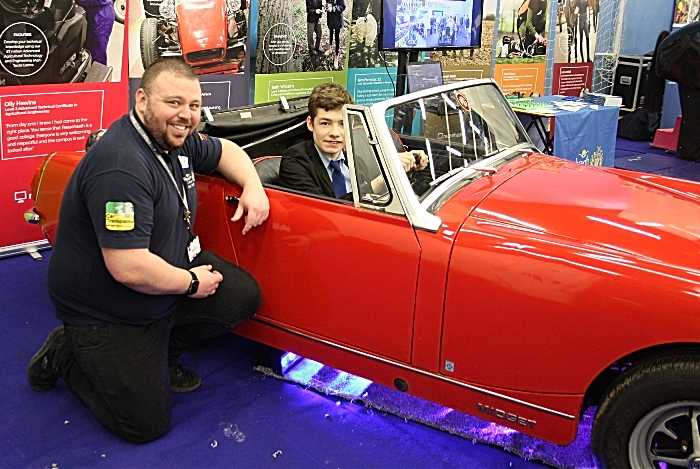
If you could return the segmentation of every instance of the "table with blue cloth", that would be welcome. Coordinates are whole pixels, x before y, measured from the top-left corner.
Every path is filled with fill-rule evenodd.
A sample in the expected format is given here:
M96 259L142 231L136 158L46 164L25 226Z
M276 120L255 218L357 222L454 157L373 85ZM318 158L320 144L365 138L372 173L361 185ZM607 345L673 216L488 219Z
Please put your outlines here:
M575 111L560 109L556 107L539 108L535 107L524 109L513 107L516 113L528 132L535 145L546 153L583 164L614 167L616 137L619 112L619 107L613 106L593 106L587 105ZM546 96L532 99L537 102L550 104L556 102L567 102L560 96Z

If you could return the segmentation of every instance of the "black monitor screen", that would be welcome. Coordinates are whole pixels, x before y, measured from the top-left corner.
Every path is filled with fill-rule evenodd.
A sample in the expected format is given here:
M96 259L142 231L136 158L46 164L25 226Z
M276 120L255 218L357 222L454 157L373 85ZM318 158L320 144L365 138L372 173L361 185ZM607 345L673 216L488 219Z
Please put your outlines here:
M383 0L383 6L380 36L380 50L442 50L472 48L478 48L481 44L481 33L483 0Z
M416 62L407 65L408 90L411 92L419 91L441 85L443 84L442 70L440 62Z

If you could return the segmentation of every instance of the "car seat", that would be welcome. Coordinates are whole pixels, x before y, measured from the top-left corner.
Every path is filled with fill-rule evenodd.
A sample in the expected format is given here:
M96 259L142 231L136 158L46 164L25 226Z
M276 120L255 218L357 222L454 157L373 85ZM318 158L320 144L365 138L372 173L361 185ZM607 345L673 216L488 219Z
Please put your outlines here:
M270 185L281 186L281 182L279 177L279 173L281 158L281 156L263 156L265 157L260 157L253 160L254 167L263 185Z

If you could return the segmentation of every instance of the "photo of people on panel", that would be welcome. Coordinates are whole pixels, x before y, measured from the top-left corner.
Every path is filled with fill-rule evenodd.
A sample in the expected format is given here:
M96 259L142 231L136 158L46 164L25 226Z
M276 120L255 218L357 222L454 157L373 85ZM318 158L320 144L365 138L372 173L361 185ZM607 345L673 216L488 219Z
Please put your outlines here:
M511 59L517 62L524 58L528 61L543 61L547 53L547 24L548 0L504 0L500 5L500 15L497 50L497 59Z
M588 62L593 62L598 26L598 20L600 5L600 0L559 0L557 7L557 25L555 31L557 47L555 51L555 62L559 63Z
M455 47L469 47L474 45L471 27L473 20L468 12L472 11L472 0L458 1L442 0L426 3L417 2L406 0L398 0L396 7L396 23L394 43L397 48L407 47L424 48Z
M290 6L286 0L259 0L259 11L266 11L265 15L259 16L256 73L285 73L319 71L333 71L344 70L346 64L348 40L353 4L353 0L293 0Z

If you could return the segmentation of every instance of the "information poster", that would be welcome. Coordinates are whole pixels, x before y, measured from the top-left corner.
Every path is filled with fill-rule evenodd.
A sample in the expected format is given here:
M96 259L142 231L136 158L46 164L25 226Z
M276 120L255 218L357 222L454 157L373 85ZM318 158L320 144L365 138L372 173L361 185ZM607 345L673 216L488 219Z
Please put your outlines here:
M290 99L298 97L308 96L316 85L327 82L336 82L345 85L345 74L327 73L320 72L316 73L275 75L267 75L256 78L255 103L262 103L279 101L282 96L286 99Z
M547 42L548 26L547 21L549 4L549 0L501 0L500 5L496 51L496 62L494 77L505 94L520 93L530 97L534 91L541 95L544 91L545 68L544 64L549 46Z
M129 73L131 94L138 88L145 68L157 59L165 57L176 57L190 64L199 76L205 98L203 104L213 110L223 109L248 104L248 77L245 72L249 66L250 59L247 51L248 43L249 1L227 2L223 0L214 0L203 2L176 2L172 0L136 0L130 3L129 29L133 32L132 39L140 45L131 49ZM162 30L173 30L173 34L162 35Z
M349 42L349 53L347 88L357 104L368 105L394 97L396 93L396 79L398 56L397 52L381 52L378 48L378 35L381 22L381 0L353 0L351 31Z
M258 36L255 69L255 104L278 100L280 96L290 98L308 95L318 83L333 81L344 85L347 81L348 40L353 4L353 0L317 0L317 11L308 16L305 0L259 0Z
M24 158L44 155L61 150L83 150L88 136L96 130L102 128L102 117L104 98L104 91L84 91L80 92L10 95L0 97L0 133L2 137L1 149L3 160L11 159L16 155Z
M558 5L557 14L557 23L555 27L555 38L556 46L554 56L555 63L593 63L597 38L600 0L561 0Z
M700 21L700 0L677 0L675 4L673 26L676 27L681 27L693 22Z
M544 93L545 63L519 64L501 64L497 63L495 67L494 78L499 85L504 94L522 93L526 96L530 96L536 91L540 96Z
M582 90L586 89L590 90L592 85L593 63L570 64L566 63L554 63L553 94L568 96L580 96Z
M74 14L66 19L58 19L56 2L31 2L21 13L5 11L5 3L0 2L0 17L7 19L12 18L12 22L0 31L0 85L9 86L120 81L124 39L124 25L115 21L114 6L111 1L99 6L82 7L77 0L73 8Z
M60 151L84 151L86 138L95 130L107 127L127 111L127 64L124 16L116 15L113 2L85 2L70 0L68 4L73 14L65 18L61 16L57 2L32 2L20 13L9 14L4 3L0 2L0 14L11 21L0 33L0 174L5 182L0 187L0 216L3 220L3 228L0 232L0 257L34 250L47 245L39 226L26 223L23 214L33 207L29 185L45 155Z
M391 98L395 96L396 71L396 67L392 67L388 71L382 68L372 69L365 68L361 69L356 69L350 68L348 76L348 84L347 88L353 97L356 104L365 105L370 105Z
M497 42L496 64L521 64L540 63L545 61L548 47L547 38L548 27L547 20L548 16L549 0L501 0L500 5ZM558 3L554 3L555 9Z

